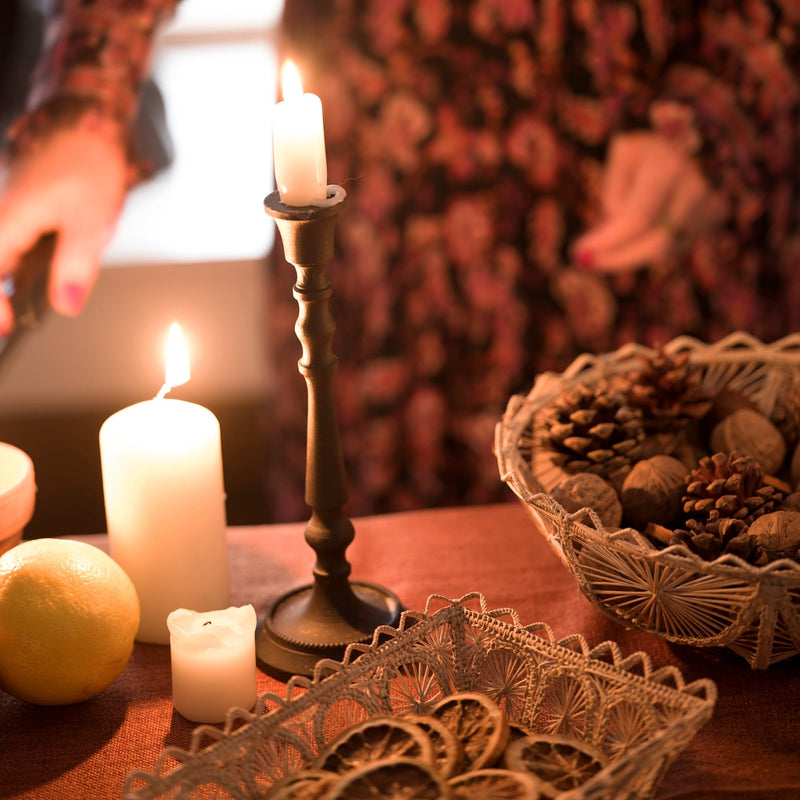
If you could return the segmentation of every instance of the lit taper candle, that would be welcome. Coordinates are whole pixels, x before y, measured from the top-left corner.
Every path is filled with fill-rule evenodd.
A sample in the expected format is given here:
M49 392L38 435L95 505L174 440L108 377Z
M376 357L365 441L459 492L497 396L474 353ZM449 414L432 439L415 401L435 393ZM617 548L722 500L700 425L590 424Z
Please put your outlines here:
M289 206L306 206L325 201L327 194L327 168L323 124L322 105L319 96L303 92L302 83L299 73L293 62L288 61L283 65L281 82L284 100L274 107L272 125L274 164L276 183L282 203Z

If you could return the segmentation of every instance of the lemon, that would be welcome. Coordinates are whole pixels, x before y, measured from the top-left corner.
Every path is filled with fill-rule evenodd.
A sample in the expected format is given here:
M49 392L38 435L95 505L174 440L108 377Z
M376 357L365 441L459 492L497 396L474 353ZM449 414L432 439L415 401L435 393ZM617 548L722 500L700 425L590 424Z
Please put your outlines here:
M36 539L23 542L0 556L0 688L22 700L39 705L66 705L93 697L111 684L124 669L131 655L139 622L139 601L132 581L119 565L102 550L86 543L63 539Z

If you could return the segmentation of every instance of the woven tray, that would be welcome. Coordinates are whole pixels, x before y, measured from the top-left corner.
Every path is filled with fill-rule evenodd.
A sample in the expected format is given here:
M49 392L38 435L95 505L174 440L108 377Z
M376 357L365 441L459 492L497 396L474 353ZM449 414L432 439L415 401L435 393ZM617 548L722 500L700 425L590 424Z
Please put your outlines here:
M570 736L598 747L609 759L608 765L568 797L574 800L650 797L665 770L712 714L717 689L709 679L688 684L673 666L655 670L646 654L636 653L625 658L613 641L591 648L580 635L556 641L551 629L541 622L523 627L516 613L508 608L488 612L484 597L473 593L457 601L431 596L424 612L403 612L398 629L379 628L371 645L351 645L343 663L320 661L313 680L296 677L288 682L285 697L263 694L252 714L232 709L223 730L205 725L195 730L189 752L167 747L159 758L154 775L136 771L127 778L124 798L257 798L278 779L294 772L345 727L380 713L418 711L457 691L481 691L496 700L512 720L525 723L542 733Z
M648 348L632 345L602 356L581 355L563 374L543 373L527 396L513 395L496 430L495 451L501 476L529 511L586 596L606 614L625 625L655 634L672 642L703 647L725 646L745 658L753 668L762 669L800 652L800 564L790 560L779 561L757 568L730 554L708 563L681 545L660 550L631 527L608 533L592 509L583 509L571 514L546 494L565 474L551 465L536 446L534 433L538 412L564 389L577 384L591 384L604 376L627 372L638 366L637 356L653 354ZM712 391L727 387L748 395L762 412L770 414L780 393L791 383L800 382L800 335L794 334L768 346L740 331L710 346L688 337L676 338L665 347L668 353L688 352L692 361L702 366L704 385Z

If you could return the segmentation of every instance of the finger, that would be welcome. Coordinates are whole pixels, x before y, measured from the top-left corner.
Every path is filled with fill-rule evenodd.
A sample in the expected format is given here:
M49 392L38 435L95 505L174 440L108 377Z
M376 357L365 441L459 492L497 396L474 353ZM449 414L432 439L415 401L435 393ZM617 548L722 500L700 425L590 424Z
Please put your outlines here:
M640 158L640 153L644 143L642 137L632 135L615 137L610 147L606 167L604 171L601 192L601 207L607 219L616 216L620 211L634 178L637 164Z
M596 271L611 273L617 273L631 270L661 261L669 255L673 248L675 240L671 232L662 226L656 226L635 239L611 249L600 251L596 254L594 267Z
M47 226L36 212L31 212L27 204L7 202L7 197L0 204L0 276L7 276L13 273L23 254L33 246Z
M15 273L25 253L34 246L40 234L41 225L34 219L25 219L24 213L20 213L17 207L0 209L0 280L7 278ZM9 300L4 291L0 287L0 336L8 336L14 327L14 313Z
M80 313L93 286L100 268L102 254L107 238L106 233L93 230L72 230L62 230L55 250L49 287L50 303L56 311L67 316L75 316Z
M14 326L14 315L8 298L0 291L0 336L7 337L11 332Z

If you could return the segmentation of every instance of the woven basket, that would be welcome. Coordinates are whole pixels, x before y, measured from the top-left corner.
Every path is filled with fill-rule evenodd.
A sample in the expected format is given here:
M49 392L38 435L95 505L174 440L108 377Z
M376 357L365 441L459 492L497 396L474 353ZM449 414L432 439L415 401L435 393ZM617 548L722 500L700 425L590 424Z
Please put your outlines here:
M760 670L800 652L800 564L785 559L757 568L730 554L708 563L681 545L659 550L640 533L630 528L608 533L592 508L570 514L547 494L564 475L535 444L537 414L564 389L579 384L592 384L604 376L628 372L640 365L638 356L654 354L647 348L632 344L610 354L581 356L562 374L545 373L538 378L528 396L513 395L496 430L495 451L501 476L529 511L586 596L608 616L627 626L653 633L671 642L703 647L725 646L745 658L752 667ZM770 415L781 392L800 379L800 335L794 334L768 346L741 331L709 346L689 337L676 338L664 348L669 353L688 352L691 360L702 367L704 385L712 392L726 387L746 394L764 414Z
M654 670L647 654L637 653L624 658L617 645L610 641L591 649L580 635L556 641L551 629L541 622L523 627L516 613L508 608L488 612L484 597L474 594L455 600L431 596L424 612L403 612L398 629L379 628L371 645L351 645L342 663L322 661L313 679L295 677L288 682L285 697L263 694L252 713L231 709L224 730L204 725L194 731L190 752L167 747L158 760L155 773L133 772L126 781L124 798L258 798L279 779L296 771L344 728L377 714L423 711L444 697L459 691L481 691L498 702L511 720L527 724L537 732L573 737L603 751L609 764L574 791L557 795L572 800L650 798L666 769L711 715L716 699L716 687L709 679L686 684L680 672L671 666Z

